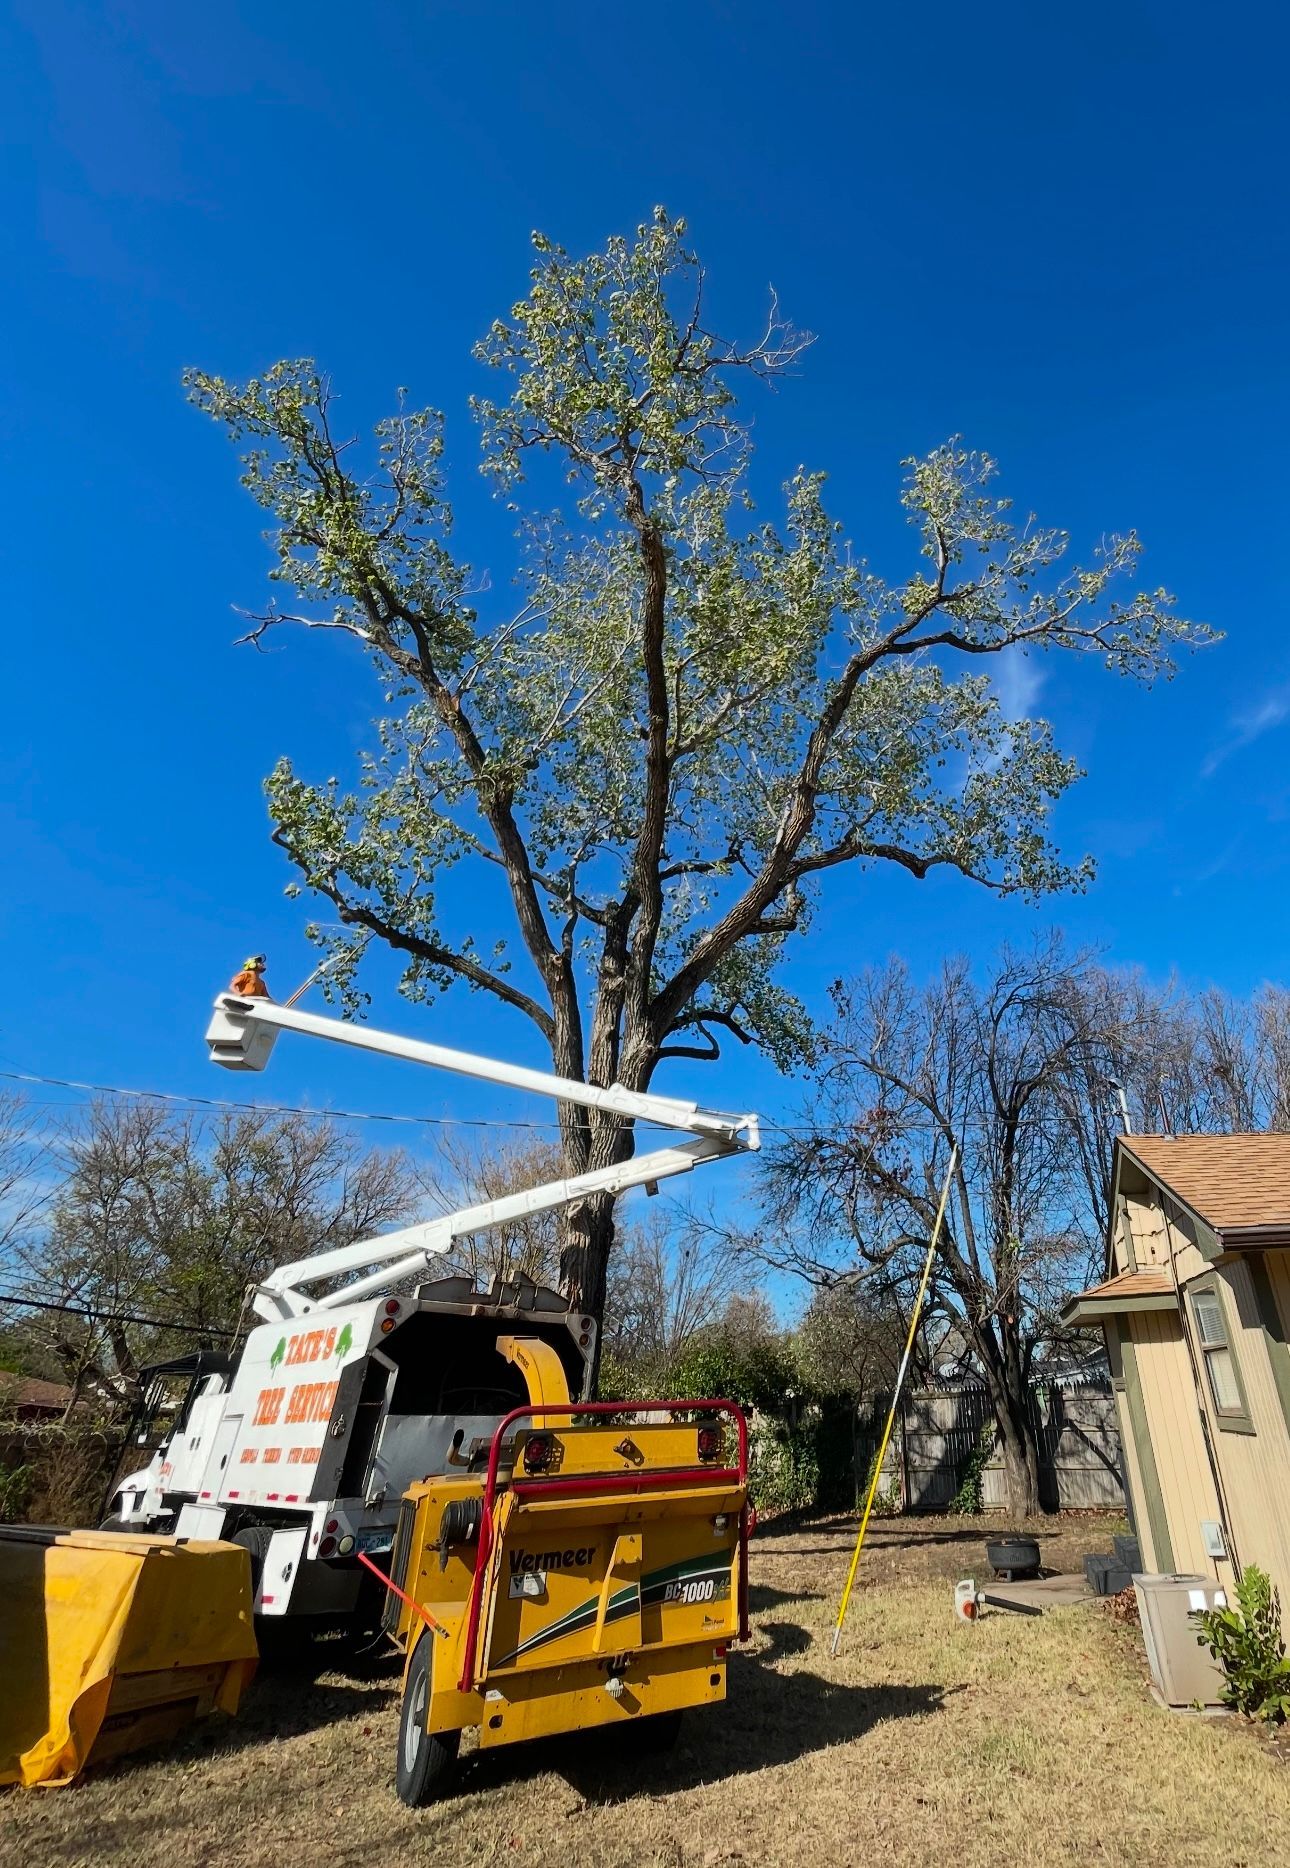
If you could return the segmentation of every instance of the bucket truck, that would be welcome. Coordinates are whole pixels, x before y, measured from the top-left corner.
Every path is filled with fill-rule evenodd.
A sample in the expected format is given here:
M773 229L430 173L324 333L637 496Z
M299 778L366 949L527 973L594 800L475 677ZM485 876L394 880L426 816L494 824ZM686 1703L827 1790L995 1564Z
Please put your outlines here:
M116 1529L239 1542L250 1552L255 1611L262 1628L282 1617L360 1627L379 1613L382 1590L372 1582L373 1567L387 1569L402 1498L410 1486L438 1475L479 1473L505 1455L498 1429L533 1396L511 1345L520 1338L557 1360L569 1397L587 1399L597 1323L557 1293L520 1276L479 1291L467 1277L426 1277L455 1241L526 1216L551 1211L589 1196L651 1185L759 1146L757 1116L720 1114L685 1101L613 1085L600 1087L229 992L218 997L206 1036L213 1062L235 1071L263 1070L281 1032L299 1033L669 1129L682 1138L614 1166L561 1179L289 1263L270 1272L249 1294L258 1322L234 1356L204 1355L159 1369L152 1393L171 1413L149 1465L118 1482L109 1523ZM144 1420L139 1443L156 1443Z

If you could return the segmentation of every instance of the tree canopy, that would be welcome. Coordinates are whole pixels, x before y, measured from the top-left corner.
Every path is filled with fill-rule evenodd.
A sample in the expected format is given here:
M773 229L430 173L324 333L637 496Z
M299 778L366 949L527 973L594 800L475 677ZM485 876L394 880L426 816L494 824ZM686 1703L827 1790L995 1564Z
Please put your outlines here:
M243 446L244 483L269 517L281 602L252 617L252 642L289 623L348 636L368 659L384 709L353 777L316 780L282 758L267 783L274 834L309 893L329 904L343 931L314 934L351 963L372 934L406 957L403 990L414 999L462 982L502 1000L539 1028L559 1073L643 1089L665 1058L713 1059L731 1037L792 1065L808 1048L807 1018L776 970L787 942L807 927L824 878L841 864L896 864L917 878L944 866L994 890L1037 896L1083 883L1089 863L1064 857L1049 838L1050 809L1078 774L1043 720L1009 721L986 671L991 655L1066 649L1145 681L1170 672L1175 648L1208 640L1208 630L1179 618L1167 591L1135 589L1140 546L1134 533L1104 537L1085 564L1072 563L1066 533L1014 515L990 457L954 440L903 466L912 561L892 579L873 570L826 507L822 474L794 472L774 518L753 510L745 387L790 373L809 343L773 306L760 337L741 345L708 328L703 270L679 221L660 209L635 234L580 259L538 234L528 290L475 350L498 390L475 401L485 469L518 514L517 600L505 607L475 578L453 543L441 414L400 399L367 442L337 433L331 385L312 361L285 361L242 385L193 370L189 394ZM585 1305L602 1308L613 1211L603 1196L574 1211L566 1224L563 1276ZM608 1165L631 1151L631 1128L611 1116L565 1109L561 1141L568 1171ZM503 922L461 928L484 870L502 877L510 906ZM573 511L551 510L544 459L571 487Z

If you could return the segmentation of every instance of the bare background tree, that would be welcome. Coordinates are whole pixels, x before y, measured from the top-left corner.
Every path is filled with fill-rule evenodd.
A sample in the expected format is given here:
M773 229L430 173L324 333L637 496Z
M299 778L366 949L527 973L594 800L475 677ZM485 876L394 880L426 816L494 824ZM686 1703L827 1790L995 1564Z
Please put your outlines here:
M742 1294L748 1271L734 1252L695 1224L683 1210L667 1207L661 1214L649 1210L620 1229L620 1243L611 1261L605 1320L605 1349L621 1368L631 1370L641 1384L666 1387L673 1369L692 1342L730 1317L732 1305Z
M27 1240L52 1192L52 1184L45 1171L50 1127L19 1093L0 1092L0 1280L7 1279L16 1268L16 1255Z
M435 1154L417 1159L414 1171L427 1217L494 1200L559 1178L563 1172L562 1153L555 1141L478 1139L447 1129L441 1134ZM444 1272L457 1272L470 1276L477 1287L486 1288L495 1277L508 1279L523 1275L548 1286L559 1285L559 1230L557 1214L549 1212L528 1216L457 1241L443 1261Z
M862 1279L848 1278L814 1288L795 1331L797 1354L809 1386L820 1395L844 1397L851 1402L882 1392L893 1383L907 1331L907 1317L900 1310L897 1288L877 1277ZM925 1370L915 1369L914 1380Z
M934 1275L934 1303L952 1311L988 1391L1005 1453L1011 1510L1020 1518L1039 1509L1039 1453L1029 1396L1036 1355L1055 1338L1060 1300L1090 1274L1100 1253L1110 1139L1116 1125L1112 1075L1123 1046L1123 997L1092 961L1052 939L1027 954L1005 953L989 977L978 982L964 960L948 962L928 985L919 988L899 961L834 988L835 1020L827 1035L805 1130L780 1147L770 1173L776 1214L787 1230L764 1229L761 1253L815 1282L847 1266L912 1285L926 1248L953 1145L960 1150Z
M101 1102L59 1137L53 1159L60 1181L42 1230L17 1248L13 1259L25 1293L69 1308L37 1313L26 1328L72 1389L72 1404L84 1394L116 1407L137 1400L140 1365L186 1348L222 1346L239 1321L247 1287L279 1264L379 1231L411 1214L416 1185L401 1154L363 1150L329 1124L295 1116L234 1115L211 1122L176 1115L156 1102ZM166 1329L131 1320L154 1318Z

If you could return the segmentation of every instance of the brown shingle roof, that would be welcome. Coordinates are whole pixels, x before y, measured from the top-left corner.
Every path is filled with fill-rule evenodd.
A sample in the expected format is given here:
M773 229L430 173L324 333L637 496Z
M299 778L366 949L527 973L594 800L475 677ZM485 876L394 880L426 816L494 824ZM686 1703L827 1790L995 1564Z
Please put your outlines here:
M1121 1139L1121 1146L1216 1232L1254 1228L1290 1228L1290 1133L1165 1136L1135 1135Z
M1169 1273L1161 1269L1150 1269L1139 1271L1123 1271L1080 1293L1083 1300L1112 1300L1125 1297L1174 1296L1174 1287Z
M1154 1269L1121 1272L1075 1295L1062 1307L1062 1318L1069 1326L1088 1327L1117 1313L1139 1310L1155 1310L1173 1306L1177 1300L1172 1280L1167 1270Z
M33 1408L45 1410L64 1410L71 1397L71 1389L61 1384L8 1372L0 1371L0 1403L21 1408Z

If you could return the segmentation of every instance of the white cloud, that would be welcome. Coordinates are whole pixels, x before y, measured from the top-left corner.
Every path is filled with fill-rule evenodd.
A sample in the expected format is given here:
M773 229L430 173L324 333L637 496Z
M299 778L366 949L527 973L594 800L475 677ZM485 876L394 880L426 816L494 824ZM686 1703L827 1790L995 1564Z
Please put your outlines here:
M1234 716L1231 721L1228 736L1224 742L1207 756L1201 768L1201 777L1210 778L1230 756L1248 746L1268 732L1282 725L1290 716L1290 687L1284 687L1273 691L1256 706Z
M1047 670L1040 665L1038 658L1016 648L1003 650L996 660L992 672L993 684L1000 707L1006 719L1014 723L1030 717L1047 680Z

